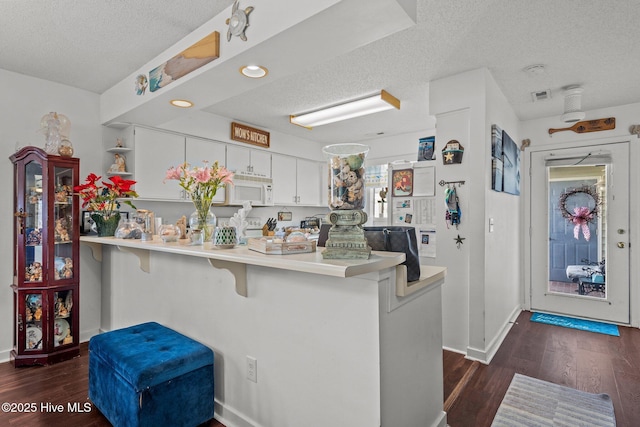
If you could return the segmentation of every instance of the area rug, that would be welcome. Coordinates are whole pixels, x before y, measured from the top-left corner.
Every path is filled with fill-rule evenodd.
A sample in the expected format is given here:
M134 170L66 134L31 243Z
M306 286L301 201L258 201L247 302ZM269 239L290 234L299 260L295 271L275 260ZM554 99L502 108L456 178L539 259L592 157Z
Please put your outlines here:
M562 316L539 313L534 313L529 320L536 322L559 326L581 330L598 333L615 336L620 336L618 328L616 325L608 324L600 322L585 320Z
M492 427L536 427L540 426L593 427L616 426L613 404L610 397L606 394L593 394L558 385L516 373L492 423Z

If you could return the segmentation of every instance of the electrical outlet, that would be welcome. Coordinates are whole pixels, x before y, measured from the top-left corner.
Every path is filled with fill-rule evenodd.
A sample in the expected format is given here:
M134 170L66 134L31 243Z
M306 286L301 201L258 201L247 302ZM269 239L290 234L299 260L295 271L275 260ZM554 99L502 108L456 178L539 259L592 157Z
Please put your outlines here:
M249 356L248 355L246 359L247 367L247 379L248 379L253 382L257 383L257 359L253 357Z

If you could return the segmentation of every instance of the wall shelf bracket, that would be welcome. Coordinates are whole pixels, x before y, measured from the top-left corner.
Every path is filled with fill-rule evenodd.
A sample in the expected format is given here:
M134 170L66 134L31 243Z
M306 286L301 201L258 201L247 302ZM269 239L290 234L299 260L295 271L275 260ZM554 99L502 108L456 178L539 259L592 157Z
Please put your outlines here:
M247 289L246 264L221 260L216 259L208 258L210 265L216 269L226 270L230 272L235 278L235 283L236 293L247 298L248 294Z
M98 243L90 242L83 242L83 244L85 244L91 249L92 255L95 260L99 262L102 262L102 244Z
M133 248L129 247L117 246L120 251L125 252L131 253L135 255L139 258L139 265L141 270L147 273L150 273L150 259L149 250L143 249Z

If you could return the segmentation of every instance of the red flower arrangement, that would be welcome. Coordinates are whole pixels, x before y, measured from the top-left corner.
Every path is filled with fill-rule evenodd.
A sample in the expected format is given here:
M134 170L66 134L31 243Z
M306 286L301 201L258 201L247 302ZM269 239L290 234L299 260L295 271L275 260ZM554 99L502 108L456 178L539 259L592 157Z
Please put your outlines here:
M138 197L138 194L131 188L137 181L124 179L117 175L109 178L110 182L102 181L101 186L97 182L102 178L91 172L86 179L86 183L74 187L74 192L78 193L83 200L82 207L90 211L101 212L105 219L110 217L120 209L120 199ZM122 200L122 202L136 209L131 200Z

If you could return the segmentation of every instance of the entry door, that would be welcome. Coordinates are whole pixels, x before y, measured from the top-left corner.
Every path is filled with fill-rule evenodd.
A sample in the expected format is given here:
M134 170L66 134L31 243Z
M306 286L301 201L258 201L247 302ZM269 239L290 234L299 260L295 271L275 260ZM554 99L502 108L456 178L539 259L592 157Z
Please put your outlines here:
M549 280L557 282L573 282L567 277L566 265L577 265L584 264L587 259L587 264L597 262L602 259L600 248L600 235L598 227L599 221L595 220L586 224L589 230L589 240L585 239L583 233L579 234L578 240L574 236L574 226L570 225L554 201L559 200L567 189L574 188L597 188L598 183L597 179L577 179L567 178L563 179L550 177L549 186L549 201L548 205L549 223ZM578 200L578 196L575 196L577 203L589 204L589 200ZM605 170L603 168L595 171Z
M531 309L536 310L625 324L629 323L629 157L628 142L599 146L531 152ZM603 277L597 276L602 264L604 269ZM568 285L559 291L563 281ZM567 291L573 282L575 290Z

